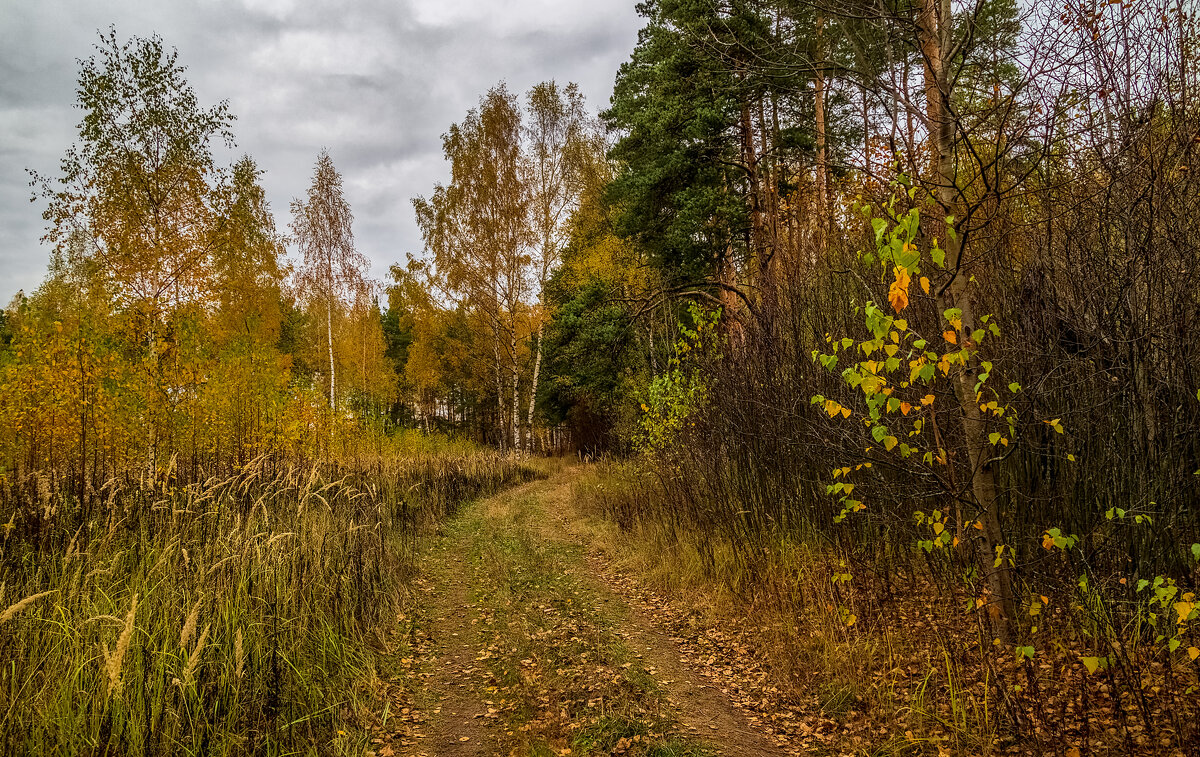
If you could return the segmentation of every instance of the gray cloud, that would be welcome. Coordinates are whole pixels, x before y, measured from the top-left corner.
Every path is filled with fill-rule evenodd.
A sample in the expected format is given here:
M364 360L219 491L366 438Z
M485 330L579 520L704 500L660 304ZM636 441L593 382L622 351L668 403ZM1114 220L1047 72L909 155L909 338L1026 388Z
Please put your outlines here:
M235 115L236 149L217 153L225 163L248 152L266 172L264 183L281 231L287 229L289 201L306 190L317 151L326 147L344 178L347 196L355 212L357 246L371 259L374 276L383 278L388 265L422 249L409 201L445 178L440 135L493 85L502 80L518 93L545 79L578 82L594 108L606 106L616 70L633 48L640 24L631 0L523 0L506 4L484 0L367 0L347 5L326 0L198 0L188 3L163 0L44 0L38 3L4 0L0 23L0 306L21 288L31 292L43 278L49 251L38 242L43 232L42 202L31 203L26 167L53 176L64 151L73 142L80 113L73 108L78 60L91 54L97 31L114 24L120 37L158 33L169 46L175 46L203 105L227 99Z

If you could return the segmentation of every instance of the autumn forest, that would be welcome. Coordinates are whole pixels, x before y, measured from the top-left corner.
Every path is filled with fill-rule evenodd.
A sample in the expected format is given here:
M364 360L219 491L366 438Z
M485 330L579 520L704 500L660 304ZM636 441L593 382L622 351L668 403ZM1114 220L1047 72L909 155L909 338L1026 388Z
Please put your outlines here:
M647 0L637 6L643 27L605 105L555 78L521 91L500 80L441 134L442 179L408 192L422 243L373 279L335 152L314 143L308 183L288 197L267 197L264 167L237 149L237 116L227 101L202 101L172 40L102 28L77 66L76 135L56 166L28 166L30 192L44 219L45 280L0 311L0 751L5 754L302 755L1192 755L1200 748L1200 12L1180 0L728 0Z

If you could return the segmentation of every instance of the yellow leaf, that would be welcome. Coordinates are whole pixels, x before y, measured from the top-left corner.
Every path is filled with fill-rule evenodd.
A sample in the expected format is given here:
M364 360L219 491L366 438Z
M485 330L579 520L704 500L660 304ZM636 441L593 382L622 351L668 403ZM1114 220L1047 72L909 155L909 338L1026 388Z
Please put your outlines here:
M851 416L851 410L843 406L840 411L843 417L847 419Z
M897 445L898 441L896 437L892 436L886 436L883 441L886 450L890 451Z
M889 289L888 299L893 309L898 313L907 307L909 301L908 296L908 288L910 281L910 277L905 267L897 266L894 270L895 279Z
M900 405L900 409L903 415L907 416L913 407L910 403L901 401Z
M1188 648L1187 653L1190 660L1196 660L1200 655L1200 649L1194 646Z
M935 400L935 396L931 394L927 394L922 398L921 403L924 406L928 406L933 404Z
M952 344L957 344L957 336L955 330L946 330L943 334L946 341Z
M1186 622L1189 616L1195 607L1195 602L1175 602L1174 607L1178 615L1177 623L1182 624Z
M920 285L922 289L926 294L930 294L930 280L926 277L921 277L920 281Z

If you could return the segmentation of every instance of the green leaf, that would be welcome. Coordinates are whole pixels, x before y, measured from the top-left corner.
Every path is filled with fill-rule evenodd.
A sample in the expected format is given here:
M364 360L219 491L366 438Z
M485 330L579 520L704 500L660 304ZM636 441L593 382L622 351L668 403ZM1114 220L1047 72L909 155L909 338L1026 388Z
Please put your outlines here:
M1016 648L1017 660L1025 659L1032 660L1035 654L1036 649L1032 646L1021 646Z
M997 445L1002 437L1002 434L998 432L994 432L989 435L989 440L992 445Z
M1013 382L1008 385L1009 390L1014 393L1020 392L1022 387L1018 382Z
M1102 658L1098 657L1082 657L1081 660L1085 666L1089 674L1095 674L1101 667Z
M878 242L882 240L882 237L887 227L887 221L882 218L873 218L871 224L875 233L876 241Z
M1193 543L1190 548L1193 558L1198 562L1200 562L1200 543Z

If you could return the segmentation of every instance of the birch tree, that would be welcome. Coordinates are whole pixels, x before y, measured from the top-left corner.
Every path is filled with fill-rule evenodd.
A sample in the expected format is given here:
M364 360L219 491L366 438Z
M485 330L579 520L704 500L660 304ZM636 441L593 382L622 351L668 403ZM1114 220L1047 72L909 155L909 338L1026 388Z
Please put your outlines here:
M291 229L303 255L303 266L300 273L301 285L315 306L325 310L325 326L329 366L329 401L331 410L336 410L336 377L333 324L335 311L340 311L348 299L363 289L367 264L366 258L355 247L352 227L353 215L343 193L342 180L327 151L322 150L317 157L312 183L304 200L294 199L291 205L292 216Z
M520 445L520 346L526 306L532 284L528 271L530 261L529 196L522 172L521 111L516 98L502 85L490 90L460 124L454 124L443 138L443 151L452 168L449 185L437 185L431 198L413 199L419 226L448 296L482 313L491 333L494 373L499 413L497 429L503 444L515 449Z
M217 176L210 145L219 140L232 145L231 116L226 101L204 109L186 80L175 50L168 50L158 36L119 41L114 29L102 34L94 55L80 62L77 107L83 112L77 144L69 149L61 161L61 177L52 181L33 173L34 185L40 184L49 203L44 216L49 225L46 239L63 252L73 245L97 264L99 274L109 282L142 359L145 373L149 467L156 468L160 434L169 427L171 387L163 356L175 349L172 323L181 306L203 302L211 290L214 212L213 177Z
M558 265L568 232L568 223L572 213L578 205L580 165L586 151L601 152L602 146L597 131L589 122L584 99L574 82L562 89L552 80L536 85L527 95L527 123L525 129L528 142L527 168L532 226L536 239L532 261L539 294L544 293L551 274ZM526 419L527 448L532 451L534 417L540 371L543 358L543 338L545 321L544 308L535 312L536 337Z

